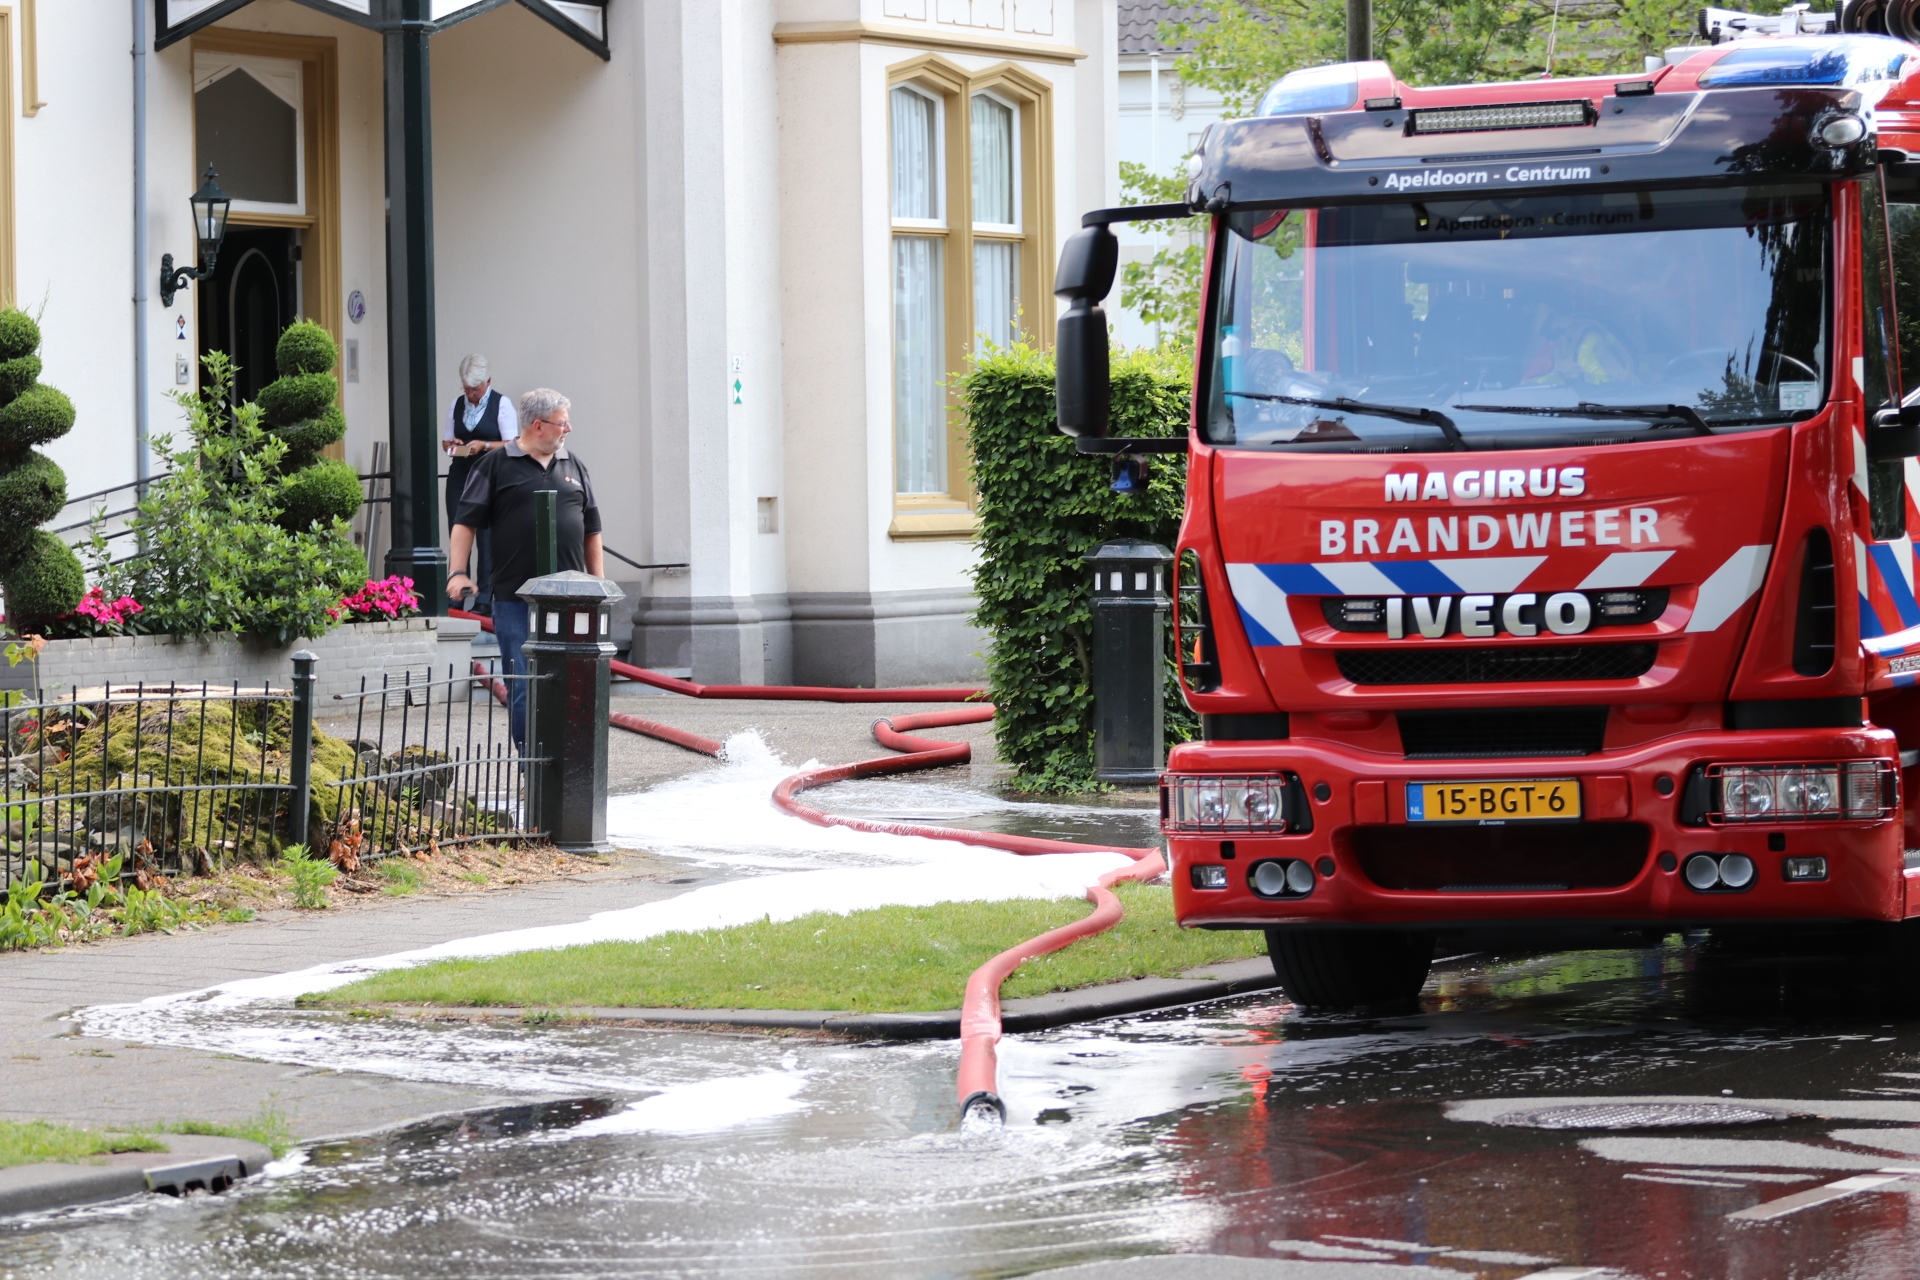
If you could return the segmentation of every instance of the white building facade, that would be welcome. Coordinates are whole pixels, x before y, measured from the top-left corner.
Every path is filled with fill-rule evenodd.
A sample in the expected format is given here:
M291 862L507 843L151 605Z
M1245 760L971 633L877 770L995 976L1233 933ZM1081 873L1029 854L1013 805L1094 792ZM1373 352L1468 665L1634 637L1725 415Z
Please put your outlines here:
M1175 68L1184 47L1165 38L1167 24L1201 19L1205 13L1198 6L1167 3L1163 0L1120 0L1117 16L1118 42L1119 160L1145 165L1149 172L1163 176L1184 173L1185 159L1197 148L1207 126L1225 118L1219 93L1187 84ZM1148 262L1171 238L1130 224L1114 224L1122 264ZM1107 306L1117 341L1128 346L1156 346L1162 335L1133 312L1121 308L1117 291Z
M1116 202L1119 117L1116 0L432 0L430 50L435 405L444 416L464 354L484 352L502 393L551 385L573 399L571 447L592 469L609 547L647 570L608 560L634 601L634 659L705 681L894 686L977 676L985 640L972 628L973 494L948 380L981 334L1051 343L1055 249L1085 210ZM137 445L182 423L169 393L192 389L204 351L229 351L247 388L268 379L273 337L292 318L317 319L341 340L345 459L367 473L389 438L393 300L388 297L385 0L89 0L84 4L0 3L9 59L0 145L0 291L43 316L45 379L71 395L77 427L51 448L75 496L131 482L156 464ZM188 199L211 159L235 203L215 273L160 305L159 259L195 260Z

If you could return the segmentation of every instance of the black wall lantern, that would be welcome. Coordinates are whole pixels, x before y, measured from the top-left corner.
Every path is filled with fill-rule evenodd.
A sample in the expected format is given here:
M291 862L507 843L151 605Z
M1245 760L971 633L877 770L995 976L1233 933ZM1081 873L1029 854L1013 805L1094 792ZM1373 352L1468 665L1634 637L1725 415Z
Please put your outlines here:
M176 292L186 287L189 281L203 279L213 273L226 228L230 199L217 183L214 169L210 165L201 186L190 198L197 240L200 265L197 269L185 267L175 268L171 254L162 255L160 294L163 306L171 308Z

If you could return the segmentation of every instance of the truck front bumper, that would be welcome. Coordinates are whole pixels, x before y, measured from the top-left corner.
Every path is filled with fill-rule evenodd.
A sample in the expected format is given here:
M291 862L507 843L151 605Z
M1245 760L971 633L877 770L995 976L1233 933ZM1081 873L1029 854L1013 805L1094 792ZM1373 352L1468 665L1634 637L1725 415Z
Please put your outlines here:
M1897 745L1888 731L1862 728L1685 734L1625 750L1569 759L1408 760L1313 739L1268 743L1190 743L1173 749L1167 774L1236 775L1283 772L1290 805L1306 807L1312 827L1277 833L1167 831L1177 919L1188 927L1265 928L1292 924L1445 926L1563 921L1670 927L1746 921L1897 920L1920 913L1920 867L1908 870L1900 805L1883 819L1720 824L1681 821L1688 778L1705 765L1872 760L1898 769ZM1522 782L1576 778L1584 811L1578 823L1410 823L1407 784L1422 782ZM1683 870L1697 854L1743 855L1752 863L1751 881L1737 888L1694 889ZM1789 859L1804 876L1809 858L1824 858L1824 879L1788 879ZM1284 883L1289 869L1294 883L1277 894L1256 889Z

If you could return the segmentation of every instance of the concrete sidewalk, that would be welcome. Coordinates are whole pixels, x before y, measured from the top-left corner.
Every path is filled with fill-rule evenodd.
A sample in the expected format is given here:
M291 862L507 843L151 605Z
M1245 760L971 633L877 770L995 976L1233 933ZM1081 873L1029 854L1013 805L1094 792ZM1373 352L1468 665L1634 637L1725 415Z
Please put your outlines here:
M349 911L281 912L248 924L116 940L44 952L0 953L0 1038L5 1058L0 1118L47 1119L85 1126L125 1126L182 1119L237 1122L271 1101L301 1139L381 1128L447 1110L526 1100L518 1095L249 1061L223 1055L81 1037L64 1014L87 1005L127 1002L322 964L409 950L476 934L583 920L594 913L657 901L725 876L643 853L624 852L610 869L564 880L441 898L398 898ZM869 726L879 716L935 709L930 706L696 700L641 692L644 686L621 684L615 708L722 738L740 728L757 727L786 760L839 763L888 753L870 737ZM612 792L627 794L694 771L720 767L709 758L621 731L610 734ZM975 742L976 764L920 776L959 786L989 786L998 772L988 723L932 732L938 738Z
M526 1100L518 1095L265 1063L214 1054L80 1036L65 1013L92 1004L127 1002L328 963L413 949L475 934L577 921L599 912L669 898L696 886L699 872L647 854L627 854L611 869L565 880L444 898L404 898L352 911L285 913L248 924L103 942L59 950L0 954L0 1039L6 1055L0 1118L53 1120L88 1127L123 1127L184 1119L230 1122L246 1119L271 1102L301 1139L379 1128L443 1111Z

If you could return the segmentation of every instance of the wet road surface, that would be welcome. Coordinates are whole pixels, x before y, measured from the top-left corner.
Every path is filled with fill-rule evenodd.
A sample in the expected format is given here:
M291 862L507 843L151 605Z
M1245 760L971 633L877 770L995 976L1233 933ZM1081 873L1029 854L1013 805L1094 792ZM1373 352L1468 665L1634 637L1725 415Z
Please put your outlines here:
M1894 1277L1920 1273L1920 1022L1860 981L1860 960L1797 962L1725 954L1704 940L1674 938L1658 949L1454 960L1439 967L1418 1012L1389 1018L1307 1016L1267 997L1010 1039L1001 1052L1010 1123L1003 1132L959 1133L953 1120L953 1046L877 1045L601 1029L326 1027L345 1047L458 1060L579 1098L323 1146L226 1196L78 1212L0 1231L0 1269L13 1275L274 1276L1015 1276L1104 1259L1175 1253L1270 1260L1252 1276L1578 1275L1586 1267L1646 1278ZM273 1008L238 1015L297 1039L304 1015Z

